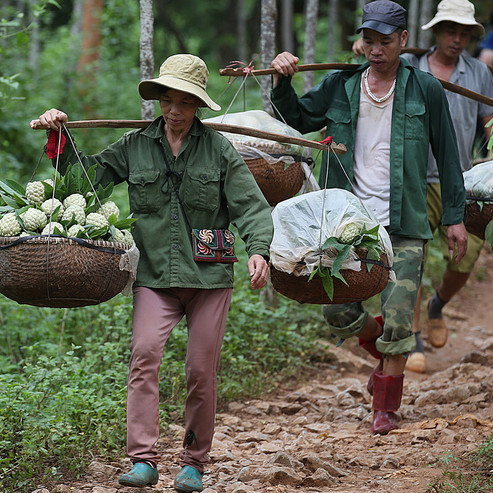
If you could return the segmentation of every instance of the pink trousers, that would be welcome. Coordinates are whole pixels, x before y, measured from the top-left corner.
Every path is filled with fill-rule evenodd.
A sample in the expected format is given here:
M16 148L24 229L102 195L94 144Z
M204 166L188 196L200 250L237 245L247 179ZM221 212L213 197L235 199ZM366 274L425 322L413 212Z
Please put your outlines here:
M134 291L134 304L130 362L127 397L127 454L133 461L148 460L157 463L161 458L156 446L159 435L159 370L165 345L173 329L182 318L186 316L188 335L187 353L185 363L187 386L187 397L185 409L185 435L181 457L182 465L190 465L202 472L205 464L209 462L209 453L213 438L217 396L217 375L228 310L231 302L232 289L152 289L138 286Z

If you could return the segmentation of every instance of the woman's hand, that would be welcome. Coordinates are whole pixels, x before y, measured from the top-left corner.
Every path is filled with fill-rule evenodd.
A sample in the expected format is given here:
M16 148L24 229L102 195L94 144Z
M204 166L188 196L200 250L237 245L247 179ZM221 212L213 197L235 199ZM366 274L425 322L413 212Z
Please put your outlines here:
M61 122L68 122L68 116L63 112L59 110L53 108L40 115L39 122L43 127L47 129L51 129L57 131L61 128ZM35 128L34 119L30 124L31 128Z
M252 289L258 289L262 288L266 285L268 278L269 270L268 265L264 258L260 255L256 254L250 257L248 261L248 267L251 278L251 285Z
M291 76L295 73L299 71L297 64L299 63L299 58L289 52L285 51L277 55L275 59L271 63L271 67L275 68L278 73L273 75L273 86L276 87L280 79L280 74L284 76Z

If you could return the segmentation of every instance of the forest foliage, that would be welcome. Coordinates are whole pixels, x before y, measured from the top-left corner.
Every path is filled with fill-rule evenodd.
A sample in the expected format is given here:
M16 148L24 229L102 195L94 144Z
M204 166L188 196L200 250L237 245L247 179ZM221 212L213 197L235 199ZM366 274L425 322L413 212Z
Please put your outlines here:
M4 492L22 491L70 475L80 474L94 455L115 459L124 455L126 383L131 324L131 299L120 295L109 302L94 307L55 309L24 306L0 296L0 489ZM84 0L6 0L0 7L0 158L3 179L13 179L21 183L50 176L50 165L43 155L46 133L29 129L29 121L53 106L64 110L72 120L93 119L140 119L140 101L137 90L139 78L139 3L135 0L105 0L102 12L98 60L83 73L79 68L82 35L79 15ZM245 255L240 246L240 264L236 269L235 291L229 316L220 373L219 395L221 403L271 390L277 383L298 375L301 369L310 369L320 356L318 339L330 339L318 306L303 306L279 296L277 307L269 307L260 293L250 291ZM230 112L261 108L261 91L255 80L249 80L234 100L239 84L218 75L218 69L235 60L258 65L260 22L260 0L244 0L245 48L237 45L237 0L155 2L154 58L156 75L160 64L168 55L188 51L204 58L210 69L209 94ZM186 347L186 328L182 322L173 334L164 356L160 377L162 424L181 420L185 393L183 360ZM121 130L77 130L78 146L88 152L96 152L123 134ZM320 2L315 62L327 61L327 41L331 29L327 2ZM301 54L304 40L304 1L295 0L291 36L295 52ZM351 37L338 28L336 59L349 61ZM359 7L356 1L341 4L340 22L353 26ZM124 214L129 212L125 188L115 188L116 200ZM303 82L301 76L294 82L300 89ZM278 45L282 50L281 33L277 33ZM484 17L488 2L481 2Z

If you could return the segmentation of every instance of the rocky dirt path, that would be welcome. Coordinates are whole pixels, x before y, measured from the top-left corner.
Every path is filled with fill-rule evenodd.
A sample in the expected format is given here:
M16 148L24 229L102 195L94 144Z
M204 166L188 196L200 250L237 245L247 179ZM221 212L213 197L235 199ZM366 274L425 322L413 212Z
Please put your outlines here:
M429 370L424 374L406 373L403 403L401 409L402 427L386 436L371 435L371 403L365 386L374 363L352 340L339 349L327 344L321 347L319 366L311 379L292 388L282 388L263 399L231 403L228 409L218 415L215 439L211 455L212 461L204 477L204 493L331 492L363 493L368 491L422 493L442 473L443 465L439 459L451 454L458 456L474 449L493 433L493 326L491 294L493 290L493 253L485 249L476 268L476 273L458 298L446 309L450 330L449 342L446 347L438 350L425 346ZM128 460L111 464L94 461L90 468L90 475L76 484L61 484L49 489L38 489L36 493L130 493L173 492L172 484L174 476L179 469L177 462L183 431L179 426L172 426L160 442L164 460L159 467L160 481L156 487L139 489L120 487L115 483L118 476L129 468Z

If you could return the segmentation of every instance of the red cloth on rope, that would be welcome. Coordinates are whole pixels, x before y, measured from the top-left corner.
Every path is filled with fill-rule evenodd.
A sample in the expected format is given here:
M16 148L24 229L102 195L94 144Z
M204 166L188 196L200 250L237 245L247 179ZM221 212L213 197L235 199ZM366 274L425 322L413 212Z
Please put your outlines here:
M332 144L332 136L327 136L326 138L321 141L318 142L322 144L328 145Z
M46 152L47 156L51 159L55 158L58 154L59 142L59 131L50 130L50 132L48 136L48 140L46 148ZM62 131L60 146L60 154L62 154L66 140L65 136Z

